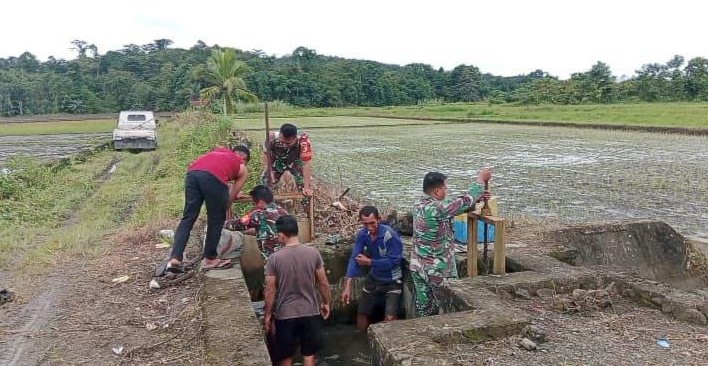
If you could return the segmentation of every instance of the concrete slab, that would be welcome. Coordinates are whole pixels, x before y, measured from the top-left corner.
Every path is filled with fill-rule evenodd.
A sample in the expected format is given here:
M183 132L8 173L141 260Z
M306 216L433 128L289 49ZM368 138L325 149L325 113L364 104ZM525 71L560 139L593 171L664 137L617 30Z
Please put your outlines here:
M206 349L207 365L227 365L268 366L272 365L264 340L261 325L252 309L249 293L241 272L241 267L237 264L232 269L207 271L204 276L203 311L207 326L205 330L206 336Z
M528 324L529 318L520 312L516 311L507 311L501 312L496 308L486 308L448 314L372 325L369 329L369 335L372 345L372 363L378 365L450 365L457 364L448 348L457 344L473 343L502 338L519 333L524 326Z

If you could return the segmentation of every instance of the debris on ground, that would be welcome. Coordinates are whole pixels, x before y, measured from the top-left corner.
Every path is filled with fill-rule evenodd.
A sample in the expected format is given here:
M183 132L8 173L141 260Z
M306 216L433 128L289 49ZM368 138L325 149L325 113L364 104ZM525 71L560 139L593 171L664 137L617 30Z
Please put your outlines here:
M112 349L113 353L117 355L121 355L124 349L124 347L122 346L113 346Z
M14 299L14 293L6 289L2 289L1 291L0 289L0 305L2 305L5 303L12 302Z
M128 281L130 278L130 276L128 275L122 275L124 276L117 277L111 280L113 281L110 282L117 284L123 283Z
M687 365L705 365L708 354L706 326L685 323L668 317L659 310L639 306L630 300L614 297L612 306L586 314L562 312L556 310L552 301L535 297L530 300L515 298L507 301L534 316L533 325L546 332L544 343L536 342L524 332L533 328L524 328L519 336L506 337L485 342L460 344L453 346L458 364L469 365L481 364L479 360L485 360L487 365L558 365L617 364L617 360L632 360L619 364L664 365L674 364ZM521 345L522 338L527 338L537 346L537 351L531 352ZM665 339L670 348L665 348L657 342L661 339Z
M53 341L53 349L48 364L98 364L151 365L176 363L182 365L204 365L203 324L201 309L201 284L197 270L188 271L190 278L181 281L175 286L166 286L158 291L146 288L153 278L154 263L164 258L165 249L156 249L155 244L160 240L155 234L174 220L160 219L145 226L119 232L111 249L84 265L86 270L72 282L71 288L67 289L74 295L61 304L61 310L51 328L40 335ZM189 258L199 258L202 250L198 238L203 231L204 221L200 219L195 226L193 239L187 246L186 253ZM130 280L119 285L115 285L106 279L116 278L130 274ZM142 255L135 259L135 253Z
M612 305L612 301L609 292L603 289L597 290L592 290L574 289L571 295L565 294L555 297L554 304L558 311L570 313L588 313L606 308Z
M540 344L546 342L546 334L545 330L540 327L536 325L526 325L522 330L522 336L529 339L535 343Z
M664 348L668 348L670 347L670 343L669 340L664 337L662 337L657 339L657 344L662 347Z
M537 349L537 344L529 339L528 338L524 338L519 341L519 345L520 347L530 351L533 351Z

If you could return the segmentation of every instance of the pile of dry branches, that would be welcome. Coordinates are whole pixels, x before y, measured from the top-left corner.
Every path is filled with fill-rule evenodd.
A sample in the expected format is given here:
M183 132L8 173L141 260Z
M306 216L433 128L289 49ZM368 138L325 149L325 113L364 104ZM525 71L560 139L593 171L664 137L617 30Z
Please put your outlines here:
M315 180L313 187L315 199L314 215L317 232L324 234L336 234L340 235L344 238L352 238L360 226L358 218L358 212L361 205L356 201L348 196L349 188L340 193L336 188Z

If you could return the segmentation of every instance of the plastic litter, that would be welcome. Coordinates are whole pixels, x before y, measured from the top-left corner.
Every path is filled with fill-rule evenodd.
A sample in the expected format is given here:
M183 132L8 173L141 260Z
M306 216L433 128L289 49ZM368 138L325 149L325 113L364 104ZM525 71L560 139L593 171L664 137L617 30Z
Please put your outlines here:
M175 234L173 230L160 230L159 232L159 236L161 240L170 245L172 245L174 241L174 236Z
M112 282L118 284L118 283L122 283L127 282L130 278L130 276L129 275L125 275L113 279Z
M670 346L670 342L666 337L662 337L657 339L657 344L662 347L665 348L669 348Z

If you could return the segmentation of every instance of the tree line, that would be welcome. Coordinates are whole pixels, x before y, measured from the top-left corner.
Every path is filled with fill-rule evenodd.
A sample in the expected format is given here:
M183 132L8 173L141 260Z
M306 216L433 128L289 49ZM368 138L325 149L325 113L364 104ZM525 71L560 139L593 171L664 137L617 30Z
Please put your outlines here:
M435 100L443 102L475 102L533 104L563 104L683 101L708 101L708 60L699 56L689 60L677 55L664 64L655 63L643 65L632 77L621 80L614 76L606 63L598 62L587 71L576 73L565 81L539 70L523 75L507 77L483 73L474 65L460 65L451 70L436 69L426 64L391 65L367 60L348 59L317 54L315 50L299 47L288 55L276 57L259 50L247 51L229 49L225 62L237 75L224 75L223 65L214 54L219 52L223 60L225 48L207 45L200 41L188 49L170 48L172 40L159 39L144 45L126 44L122 49L100 53L96 46L85 41L77 40L71 42L77 56L72 61L50 57L44 63L28 51L16 57L0 58L0 116L34 114L71 113L75 114L113 112L130 109L146 109L158 111L185 110L193 100L212 96L214 109L226 111L226 105L234 101L219 92L220 88L236 87L240 92L231 96L264 101L280 100L295 106L320 107L409 105Z

